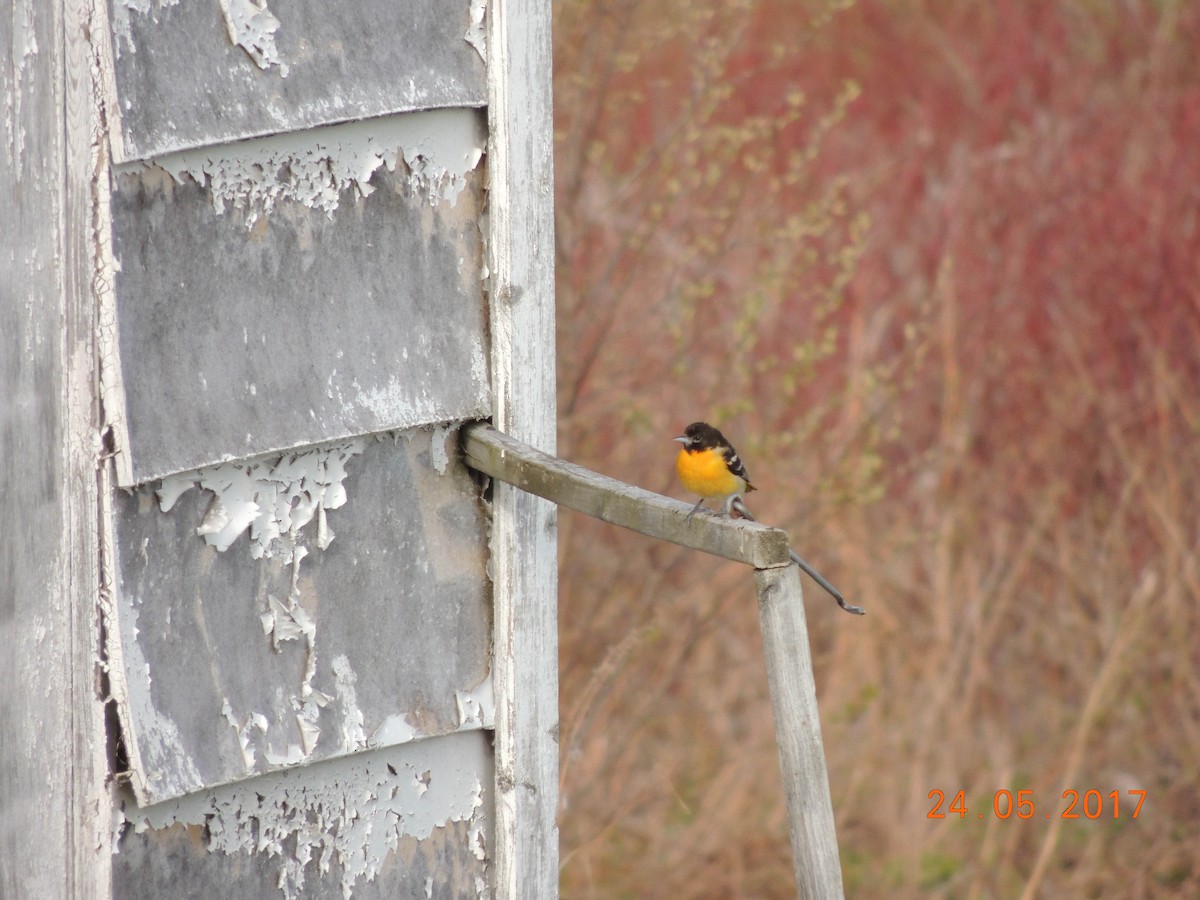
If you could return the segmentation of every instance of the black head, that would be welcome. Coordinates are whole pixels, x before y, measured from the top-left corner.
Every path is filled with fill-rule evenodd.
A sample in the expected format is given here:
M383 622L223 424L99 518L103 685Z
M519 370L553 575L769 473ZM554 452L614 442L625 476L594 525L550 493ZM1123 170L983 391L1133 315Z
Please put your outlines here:
M683 436L673 439L682 443L688 450L722 446L727 446L727 442L719 430L704 422L695 422L685 428Z

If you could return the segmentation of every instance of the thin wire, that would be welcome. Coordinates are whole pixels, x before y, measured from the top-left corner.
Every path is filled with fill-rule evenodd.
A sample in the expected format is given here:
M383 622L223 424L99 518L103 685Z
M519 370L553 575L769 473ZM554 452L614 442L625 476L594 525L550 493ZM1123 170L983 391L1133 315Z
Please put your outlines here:
M847 612L856 615L866 615L866 610L862 607L849 604L838 590L815 569L789 548L789 556L795 563L835 599L840 607ZM734 497L730 507L735 510L744 518L750 521L757 521L749 511L740 497Z

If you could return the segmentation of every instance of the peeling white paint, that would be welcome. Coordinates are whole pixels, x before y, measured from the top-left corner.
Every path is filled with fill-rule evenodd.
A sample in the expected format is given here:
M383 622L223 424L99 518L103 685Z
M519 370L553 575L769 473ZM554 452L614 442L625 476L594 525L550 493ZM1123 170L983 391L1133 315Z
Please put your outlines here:
M405 743L416 739L422 736L421 732L408 722L405 714L391 714L376 729L371 736L368 743L372 747L390 746Z
M123 51L123 47L127 47L131 52L136 53L137 48L132 39L130 20L132 15L152 15L157 11L175 6L183 0L117 0L112 5L112 29L115 37L114 44L115 55L119 57Z
M260 713L237 713L226 698L222 712L236 730L245 768L252 770L256 757L251 730L257 728L262 735L264 761L273 768L301 763L315 751L321 732L319 721L322 710L334 699L312 686L317 673L316 622L303 606L298 585L300 564L310 551L301 541L302 530L316 519L315 545L325 550L334 538L325 513L346 504L346 463L365 449L366 437L344 442L253 461L224 463L164 478L157 491L161 510L168 513L183 493L197 485L215 494L203 521L195 531L219 551L227 550L242 533L249 532L251 556L255 559L278 556L292 565L291 589L285 598L269 593L258 620L276 652L288 641L303 641L305 648L306 668L297 692L289 698L295 722L294 738L280 746L270 739L268 722ZM353 692L353 673L344 657L334 663L339 696L343 703L343 752L348 752L367 744Z
M315 751L321 732L319 721L321 712L334 699L313 686L317 668L316 623L300 602L300 594L297 583L300 563L307 554L306 547L297 546L294 553L290 594L284 601L269 593L267 597L267 609L259 615L265 633L271 637L273 649L279 651L281 643L291 640L304 640L306 663L298 694L290 696L299 743L288 743L281 752L269 745L264 753L264 758L270 766L294 765L308 758Z
M359 879L374 880L398 848L400 838L428 839L435 831L459 822L468 822L470 848L477 859L487 859L487 824L483 785L490 782L490 746L485 736L453 735L264 775L250 781L222 786L173 801L140 808L126 792L114 801L113 850L119 853L122 835L168 828L177 824L201 828L209 851L242 856L261 854L278 861L278 885L284 897L293 898L305 893L306 864L317 859L321 873L328 872L333 861L341 867L341 895L349 897ZM490 896L486 882L476 881L477 896Z
M487 0L470 0L469 9L469 25L464 38L476 51L484 62L487 62L486 30L485 18L487 7Z
M365 198L374 192L370 177L383 165L393 172L402 160L408 169L410 185L435 206L444 201L454 205L466 184L466 176L479 165L487 141L480 112L471 109L455 108L402 114L321 127L163 155L147 162L134 162L117 167L118 172L137 172L152 166L159 166L181 184L187 178L208 188L215 213L223 215L228 207L244 212L247 228L283 201L297 202L332 215L345 191Z
M434 396L427 385L419 386L421 394L414 393L415 386L392 376L386 384L359 390L349 399L358 407L367 411L378 420L410 422L437 421L449 418L438 397Z
M142 672L142 676L135 679L116 679L125 683L119 694L114 689L114 696L124 701L129 712L126 718L134 722L142 739L127 746L135 792L144 797L149 786L167 783L182 793L198 790L205 784L187 749L186 743L173 719L163 714L155 707L151 693L151 677L148 664L137 640L137 609L128 607L121 612L122 617L129 616L120 623L122 634L120 654L114 653L111 640L108 650L110 667L118 664L124 667L123 671Z
M282 61L275 44L275 34L283 24L267 7L267 0L216 0L225 23L230 42L242 48L263 71L278 65L281 77L287 77L289 67ZM118 57L126 46L133 53L138 49L132 39L130 20L132 15L150 15L159 10L174 6L182 0L118 0L113 6L113 31L117 38L116 51Z
M433 427L431 437L431 463L435 471L440 475L444 475L449 464L450 454L447 450L446 444L449 437L458 433L458 423L450 423L445 425Z
M111 429L116 451L114 462L118 485L132 484L132 460L124 437L127 433L126 418L126 394L120 359L115 283L122 266L113 253L111 209L111 169L106 142L96 141L93 145L93 170L98 184L94 196L93 239L95 247L92 288L97 304L96 340L97 346L99 392L103 410L105 426Z
M183 492L197 485L215 495L197 533L219 551L227 550L240 535L249 530L252 558L282 556L287 563L294 560L302 528L317 518L316 546L325 550L335 537L324 513L346 503L344 484L346 462L363 451L366 439L358 438L342 443L314 448L256 461L223 463L163 478L157 492L162 512L168 512Z
M288 66L281 61L275 43L275 35L282 23L267 7L265 0L256 3L251 0L218 0L231 43L242 48L261 69L267 70L272 66L279 66L281 76L287 78Z
M294 596L282 601L272 594L267 595L268 610L260 615L264 633L271 638L273 649L279 652L281 644L287 641L304 639L311 645L315 637L315 623L299 603L295 601Z
M357 677L347 656L339 655L333 658L331 665L336 687L335 695L342 711L341 748L343 752L350 753L366 747L368 743L364 728L364 716L358 704L355 688Z
M223 700L222 714L234 729L238 739L244 765L248 771L253 771L256 756L254 748L251 743L250 729L256 729L265 735L269 726L268 720L260 713L253 713L246 717L244 721L239 722L235 716L228 699Z
M317 601L302 590L299 568L309 554L326 545L332 534L320 522L325 508L339 508L348 502L345 482L349 460L367 449L367 443L387 439L388 435L375 435L270 457L221 464L163 479L156 492L161 512L170 513L186 491L198 486L213 493L197 532L219 552L228 549L242 532L248 534L252 558L272 557L290 565L290 583L285 588L275 580L252 600L264 640L276 654L300 644L302 676L277 685L273 698L249 700L235 692L214 698L226 723L235 731L237 756L227 762L222 777L238 779L262 770L296 766L315 757L339 756L412 742L428 736L411 721L414 710L363 710L357 696L362 661L340 649L319 655ZM157 757L153 760L130 757L135 774L137 794L144 802L199 790L201 781L171 718L158 715L152 706L151 673L138 644L137 601L131 597L118 609L119 640L112 641L111 658L121 663L113 683L133 694L121 704L134 752ZM405 447L414 475L419 509L434 508L440 495L431 489L450 473L457 424L449 423L390 433L391 441ZM460 732L492 727L494 706L490 676L471 689L454 691ZM462 576L458 569L472 566L460 551L433 555L432 562L447 580ZM427 519L431 548L460 546L451 539L437 539L438 528L449 527L450 520L434 514ZM163 769L162 757L169 757L190 770ZM319 671L332 675L331 685L316 688ZM432 560L413 561L428 571Z
M494 684L492 674L490 670L483 680L472 689L465 691L460 690L455 692L459 718L459 730L467 730L483 728L489 729L494 728Z
M11 10L11 44L7 61L13 77L11 81L6 80L5 103L5 135L9 137L5 147L8 165L20 175L27 134L25 123L28 116L22 113L22 105L25 98L24 83L27 69L31 68L30 62L39 55L34 11L37 0L25 0L16 4Z

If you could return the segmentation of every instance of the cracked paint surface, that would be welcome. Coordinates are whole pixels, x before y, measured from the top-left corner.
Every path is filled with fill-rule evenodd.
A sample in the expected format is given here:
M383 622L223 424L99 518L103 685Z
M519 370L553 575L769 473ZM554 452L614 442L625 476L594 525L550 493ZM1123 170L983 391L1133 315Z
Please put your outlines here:
M325 551L335 537L325 511L341 508L346 502L346 463L365 449L365 437L258 461L225 463L167 477L157 490L161 512L169 512L183 493L197 486L214 494L207 513L195 532L219 552L227 551L240 535L249 532L251 558L278 557L291 566L291 591L282 598L268 592L266 609L260 616L263 631L277 652L286 641L298 641L304 645L306 664L298 693L289 699L299 740L278 751L267 740L271 725L262 713L252 711L239 720L226 697L221 711L236 731L245 768L252 772L256 761L250 730L257 730L266 746L263 759L271 766L297 765L313 753L320 736L320 712L336 698L342 704L342 752L351 752L367 744L354 692L355 677L348 658L342 655L333 660L336 689L332 696L313 687L316 670L316 622L301 604L298 582L301 563L310 550L299 542L302 530L315 521L315 548Z
M183 0L118 0L112 3L111 11L112 21L111 26L115 35L114 50L119 57L125 51L136 54L137 46L131 35L131 25L130 21L132 16L149 16L161 10L175 6Z
M14 4L11 10L11 44L9 48L8 65L12 74L12 80L5 79L4 113L5 121L5 148L6 160L13 171L20 172L28 132L25 126L26 114L22 111L26 98L25 82L29 78L39 51L34 18L34 5L37 0L24 0Z
M289 67L282 59L276 45L276 34L283 24L267 6L267 0L214 0L222 16L230 44L241 48L257 67L265 71L278 66L281 76L287 78ZM124 52L137 53L137 44L132 35L131 16L147 16L176 5L183 0L120 0L113 5L113 28L117 39L115 48L118 57Z
M487 7L487 0L470 0L469 9L469 27L464 36L464 40L473 47L483 61L487 61L486 30L486 24L485 19Z
M256 559L281 554L285 562L301 562L295 558L300 531L316 519L316 547L324 551L336 537L328 522L327 511L340 508L348 500L344 486L347 461L363 452L366 439L358 438L348 442L285 454L280 457L248 462L229 462L163 478L157 493L162 512L169 512L183 492L197 486L212 492L214 496L204 520L195 531L219 551L226 551L239 536L249 531L251 556ZM280 620L287 619L293 610L281 609Z
M495 711L493 675L490 670L485 679L473 688L469 690L455 692L459 715L460 730L468 730L478 728L493 728Z
M281 76L287 78L288 66L281 61L274 37L282 23L267 7L266 0L256 3L251 0L218 0L231 43L242 48L260 69L267 70L274 66L279 66Z
M99 12L98 34L109 32L104 84L114 157L121 162L333 124L436 109L483 108L487 102L485 51L485 4L480 0L429 3L424 0L360 0L341 4L320 0L96 0Z
M482 203L484 117L476 110L456 109L409 114L206 148L115 167L112 209L112 295L103 309L104 403L116 436L119 481L124 487L231 458L247 458L355 435L475 417L490 409L479 225ZM188 419L176 415L183 405L195 413Z
M375 191L369 180L383 166L393 173L403 163L410 184L433 206L446 202L453 206L466 186L466 176L480 164L487 140L478 113L469 109L444 109L340 124L163 155L143 163L126 164L117 171L130 173L151 165L164 169L179 184L187 178L207 188L214 212L222 215L231 209L243 214L248 228L283 201L293 201L332 215L347 192L366 198Z
M332 888L348 899L360 882L404 878L406 866L417 890L433 889L438 896L464 896L464 881L476 896L489 897L486 880L491 814L491 754L487 736L477 733L450 735L262 776L248 782L222 786L170 802L140 807L128 793L118 793L114 807L115 888L120 888L128 865L136 875L146 849L168 828L188 826L200 837L203 853L239 857L240 864L221 863L224 892L238 887L238 877L248 870L266 870L283 897L294 898L318 888L323 896ZM454 850L456 873L448 872L441 856L425 872L402 846L407 839L448 843ZM174 860L184 878L189 876L187 859Z
M108 646L113 686L125 731L132 789L143 804L167 800L219 783L440 735L492 727L490 594L485 571L486 520L471 476L454 450L455 428L443 425L335 443L279 455L207 467L114 495L115 589ZM323 509L335 510L340 538L335 542Z

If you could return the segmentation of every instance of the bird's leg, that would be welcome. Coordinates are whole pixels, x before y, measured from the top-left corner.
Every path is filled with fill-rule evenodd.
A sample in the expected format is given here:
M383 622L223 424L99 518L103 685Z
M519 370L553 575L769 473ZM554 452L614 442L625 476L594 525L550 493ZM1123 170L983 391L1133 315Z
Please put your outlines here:
M694 516L696 512L700 510L704 502L704 498L701 498L697 503L691 510L686 518L689 520Z

